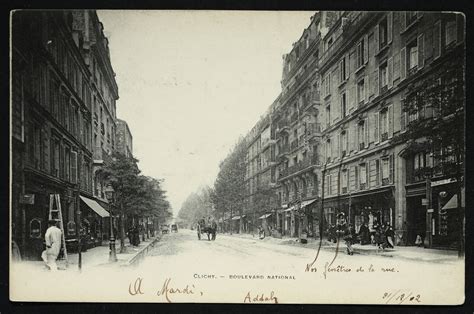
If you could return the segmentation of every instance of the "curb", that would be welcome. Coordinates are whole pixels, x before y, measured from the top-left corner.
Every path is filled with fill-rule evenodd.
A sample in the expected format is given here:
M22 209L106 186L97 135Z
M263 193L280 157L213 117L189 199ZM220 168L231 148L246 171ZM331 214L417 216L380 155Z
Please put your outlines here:
M161 238L160 236L156 236L151 242L144 247L133 256L126 261L120 266L135 266L139 264L139 262L145 258L150 250L154 248L154 246Z

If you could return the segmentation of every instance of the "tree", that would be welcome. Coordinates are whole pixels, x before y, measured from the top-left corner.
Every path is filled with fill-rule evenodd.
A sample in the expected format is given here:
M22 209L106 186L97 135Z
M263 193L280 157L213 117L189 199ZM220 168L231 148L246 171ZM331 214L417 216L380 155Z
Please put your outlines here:
M464 248L464 237L463 233L464 223L464 213L461 207L461 192L464 182L465 137L464 128L465 119L464 52L461 47L457 47L441 67L428 77L414 82L408 85L403 104L403 112L409 117L405 132L393 138L392 142L399 143L406 142L407 144L404 154L408 156L421 152L431 154L433 161L433 165L419 169L417 174L427 178L431 178L435 174L456 178L457 186L459 241L459 253L463 256Z
M203 217L207 217L211 215L213 210L212 206L211 197L211 189L207 186L201 188L197 191L189 195L183 203L179 212L178 215L179 218L184 220L186 224L191 225L195 224L199 219Z
M121 253L125 252L125 247L124 243L125 235L125 220L128 215L138 219L143 218L157 218L166 220L171 217L170 206L166 198L165 192L161 188L161 181L144 175L140 175L141 172L137 165L138 160L132 157L128 157L121 153L115 152L112 156L112 160L102 169L104 177L116 192L116 202L120 209L120 223Z
M245 204L245 198L246 194L245 181L246 166L245 162L247 147L246 140L241 137L230 153L220 164L220 168L216 179L214 185L213 193L211 195L211 199L218 215L224 217L226 212L230 212L230 219L234 214L236 210L239 213L240 219L240 231L242 231L243 224L242 221L243 211Z

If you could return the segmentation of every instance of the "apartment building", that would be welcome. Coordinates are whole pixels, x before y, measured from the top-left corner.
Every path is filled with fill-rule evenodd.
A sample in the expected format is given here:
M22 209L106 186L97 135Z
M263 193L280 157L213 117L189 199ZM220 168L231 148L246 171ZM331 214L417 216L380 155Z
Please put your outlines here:
M357 231L366 222L370 229L375 222L395 226L397 244L413 244L416 236L435 232L431 227L431 219L427 215L431 208L421 200L429 197L423 182L413 177L413 169L426 166L431 167L432 160L429 149L421 158L419 152L411 153L406 150L407 143L392 140L404 133L409 125L425 119L433 119L435 110L429 106L416 111L407 112L404 108L404 100L411 84L425 80L443 71L442 56L456 51L456 45L462 44L463 24L461 15L423 12L341 12L338 19L322 40L319 67L321 79L321 102L323 118L322 140L324 144L324 164L322 170L324 188L323 192L325 217L328 224L334 224L336 213L344 212ZM440 219L432 219L434 224Z

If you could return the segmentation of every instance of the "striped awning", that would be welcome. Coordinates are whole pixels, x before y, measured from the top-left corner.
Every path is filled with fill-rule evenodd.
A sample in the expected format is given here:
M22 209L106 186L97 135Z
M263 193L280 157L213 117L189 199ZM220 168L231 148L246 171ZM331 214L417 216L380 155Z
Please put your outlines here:
M267 214L265 214L258 218L259 219L265 219L273 214L271 213Z
M103 218L105 217L109 217L110 216L108 211L107 211L95 201L91 199L81 196L80 195L81 200L91 209L98 215Z
M451 198L443 207L442 209L446 210L447 209L453 209L458 208L458 198L457 194L456 194L451 197ZM465 192L464 188L462 189L461 190L461 207L465 208Z

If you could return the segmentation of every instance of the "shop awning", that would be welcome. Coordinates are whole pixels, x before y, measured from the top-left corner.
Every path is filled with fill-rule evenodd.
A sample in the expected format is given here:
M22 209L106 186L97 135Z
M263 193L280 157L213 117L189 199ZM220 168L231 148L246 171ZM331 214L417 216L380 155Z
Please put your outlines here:
M267 214L265 214L258 218L261 219L265 219L273 214L271 213Z
M444 210L458 208L458 205L457 194L456 194L452 196L452 197L443 207ZM461 190L461 207L465 208L465 192L464 188L462 189Z
M231 221L232 220L240 220L238 219L243 218L247 215L243 215L241 216L236 216L232 217Z
M110 216L108 211L107 211L95 201L91 199L81 196L80 195L81 200L91 209L98 214L102 218Z
M316 201L316 199L311 199L313 200L307 200L302 202L301 205L302 208L307 206L310 205Z
M294 209L294 206L292 206L288 208L283 211L284 212L288 212Z

